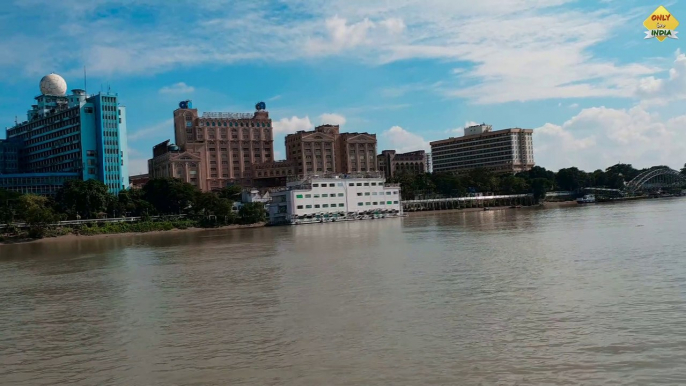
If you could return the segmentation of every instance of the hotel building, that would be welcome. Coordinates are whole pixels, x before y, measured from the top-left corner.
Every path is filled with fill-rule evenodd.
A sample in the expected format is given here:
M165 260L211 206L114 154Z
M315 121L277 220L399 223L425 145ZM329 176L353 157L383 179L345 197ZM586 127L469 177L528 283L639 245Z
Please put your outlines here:
M117 94L105 93L87 96L85 90L73 89L71 95L66 95L67 85L63 78L56 74L51 74L42 78L40 85L41 94L35 98L36 102L27 113L27 120L6 129L6 140L0 142L0 188L26 193L52 195L68 180L79 179L83 180L96 179L107 185L110 193L116 194L129 186L126 134L126 110L119 102Z
M365 133L340 133L339 125L322 125L309 132L302 131L286 136L286 158L295 164L295 173L300 176L339 173L344 174L377 171L376 156L376 135Z
M386 184L385 179L377 172L357 175L338 175L330 178L318 177L311 177L289 182L284 190L271 193L272 201L269 207L269 221L273 224L288 224L356 219L360 216L389 216L401 214L402 210L400 195L400 186L393 184Z
M478 168L486 169L493 172L514 173L530 170L534 165L532 137L533 130L517 128L493 131L491 126L483 124L466 128L464 137L452 138L431 142L433 171L438 173L442 172L463 173Z

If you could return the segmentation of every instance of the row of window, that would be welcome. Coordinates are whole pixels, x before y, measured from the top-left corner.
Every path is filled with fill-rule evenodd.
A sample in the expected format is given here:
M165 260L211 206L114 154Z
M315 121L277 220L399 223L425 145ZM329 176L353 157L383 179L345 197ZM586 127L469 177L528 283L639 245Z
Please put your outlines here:
M232 127L270 127L270 125L264 122L252 122L248 123L238 122L216 121L201 121L199 126L213 127L217 126ZM192 121L187 121L186 125L188 126L192 125Z

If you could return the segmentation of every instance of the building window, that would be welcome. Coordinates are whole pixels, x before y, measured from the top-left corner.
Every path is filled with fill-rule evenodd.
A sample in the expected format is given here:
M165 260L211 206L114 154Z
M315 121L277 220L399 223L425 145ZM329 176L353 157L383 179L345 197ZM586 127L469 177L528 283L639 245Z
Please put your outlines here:
M323 204L323 208L328 208L329 206L329 204Z
M306 209L311 209L312 207L312 205L306 205Z
M334 183L330 183L329 186L330 187L335 187L335 184Z
M319 187L319 184L312 184L313 187Z
M349 186L355 186L355 184L353 183L349 183Z
M365 192L364 195L366 196L370 196L370 192Z
M364 204L365 203L359 202L358 201L358 206L363 206Z
M322 198L327 198L328 196L328 194L322 194Z
M344 195L344 193L338 193L338 197L343 197Z
M296 198L302 199L303 197L303 196L301 193L300 195L296 195Z
M378 202L373 202L373 205L378 205Z
M360 191L359 193L358 191L357 196L362 196L363 195Z
M399 202L398 201L394 201L394 204L398 204Z
M366 203L364 204L368 206L372 204L370 202L366 202Z
M315 204L314 208L315 207L316 208L320 208L320 205L319 204Z
M339 207L343 207L346 205L343 203L339 203L338 205Z
M364 186L369 186L369 183L364 183Z
M303 205L299 205L298 204L297 209L303 209Z
M387 204L390 205L392 204L392 201L387 201Z
M320 195L318 194L314 194L314 198L320 198Z
M356 187L357 185L358 187L363 185L361 184L363 183L357 183Z
M373 182L372 181L371 186L376 186L376 184L377 183Z
M311 194L307 194L306 193L305 198L311 198Z
M391 193L392 192L388 191L387 190L386 195L391 195Z

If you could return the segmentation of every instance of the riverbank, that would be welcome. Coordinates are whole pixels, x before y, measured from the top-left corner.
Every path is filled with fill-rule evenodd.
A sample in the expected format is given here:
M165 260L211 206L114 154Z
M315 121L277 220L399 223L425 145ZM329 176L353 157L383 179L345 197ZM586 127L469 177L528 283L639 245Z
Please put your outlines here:
M194 227L152 230L146 231L111 233L77 233L71 232L59 234L51 234L45 237L37 239L25 237L10 237L0 241L0 246L12 244L37 243L41 243L58 241L60 242L73 240L92 239L114 238L121 237L129 237L139 235L146 235L168 233L191 232L199 232L215 230L227 230L244 229L264 227L267 223L261 222L260 223L240 225L242 224L237 224L215 227Z

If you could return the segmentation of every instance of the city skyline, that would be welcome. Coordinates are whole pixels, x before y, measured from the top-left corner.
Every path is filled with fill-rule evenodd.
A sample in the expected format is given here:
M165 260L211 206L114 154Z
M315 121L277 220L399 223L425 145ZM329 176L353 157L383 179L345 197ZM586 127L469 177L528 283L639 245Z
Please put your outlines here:
M71 88L83 88L83 66L87 66L89 95L112 87L128 110L130 174L145 173L152 146L173 137L173 112L180 100L191 99L200 111L251 112L255 103L264 100L274 122L275 160L285 159L284 136L299 130L311 130L319 124L341 124L341 132L377 133L379 153L387 148L402 152L429 149L428 142L462 135L463 127L471 122L492 124L495 130L517 127L534 129L535 163L553 170L573 165L589 171L622 161L640 167L664 164L677 168L683 166L686 138L679 130L686 122L686 116L679 111L685 97L686 56L678 50L678 40L644 40L643 20L659 5L634 1L601 3L556 1L547 5L511 2L498 7L498 13L485 16L492 33L474 35L478 17L494 7L492 3L440 2L423 7L409 0L396 5L331 1L319 8L304 0L284 4L266 0L246 4L212 1L201 4L182 2L162 8L162 2L148 1L122 9L119 2L98 1L90 3L67 1L56 4L40 0L16 3L4 28L9 38L0 45L14 56L0 63L5 75L0 77L0 118L6 128L25 115L26 101L38 95L38 79L49 72L61 73ZM185 17L224 37L209 36L206 32L185 30L180 20ZM686 14L684 5L666 3L665 7L681 20ZM557 27L531 30L535 19Z

